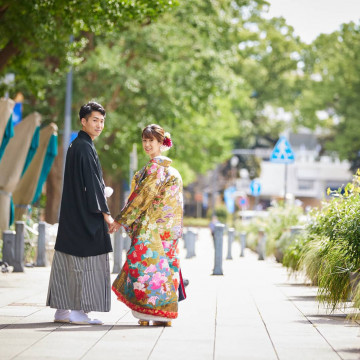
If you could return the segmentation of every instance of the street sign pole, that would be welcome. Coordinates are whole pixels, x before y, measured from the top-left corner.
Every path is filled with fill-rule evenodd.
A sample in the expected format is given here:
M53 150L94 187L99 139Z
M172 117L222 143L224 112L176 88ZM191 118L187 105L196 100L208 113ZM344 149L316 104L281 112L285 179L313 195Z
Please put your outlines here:
M276 163L282 163L285 165L284 174L284 204L286 200L287 186L287 180L288 164L294 163L295 159L295 155L292 149L290 144L284 136L281 136L277 142L274 148L270 157L270 161Z
M284 183L284 205L286 201L287 185L287 175L288 165L289 164L285 163L285 168Z

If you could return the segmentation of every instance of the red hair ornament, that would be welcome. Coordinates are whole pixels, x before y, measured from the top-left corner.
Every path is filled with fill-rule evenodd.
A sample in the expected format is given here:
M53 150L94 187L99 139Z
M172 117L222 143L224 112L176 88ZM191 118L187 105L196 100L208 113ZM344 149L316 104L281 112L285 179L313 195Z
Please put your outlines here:
M164 135L164 138L163 143L161 147L161 151L166 151L170 149L173 145L171 138L170 133L166 132Z

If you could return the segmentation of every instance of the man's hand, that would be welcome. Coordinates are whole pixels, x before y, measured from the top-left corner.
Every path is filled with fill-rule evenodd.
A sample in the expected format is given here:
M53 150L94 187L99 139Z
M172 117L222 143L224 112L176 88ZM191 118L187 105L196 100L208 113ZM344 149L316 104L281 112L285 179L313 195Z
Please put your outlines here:
M111 234L119 230L121 226L118 222L114 221L113 222L109 227L109 233Z
M109 226L114 223L114 219L111 216L111 215L104 213L103 212L104 219L105 221L108 225Z

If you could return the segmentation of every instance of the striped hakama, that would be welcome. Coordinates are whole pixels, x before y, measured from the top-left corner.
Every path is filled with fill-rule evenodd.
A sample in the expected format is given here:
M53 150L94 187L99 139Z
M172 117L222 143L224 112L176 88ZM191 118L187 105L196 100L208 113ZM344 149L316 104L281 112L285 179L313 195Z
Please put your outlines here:
M82 310L85 312L95 311L104 312L110 311L111 301L110 274L109 258L108 254L85 257L79 257L63 253L59 251L55 251L51 271L47 301L46 305L57 309Z

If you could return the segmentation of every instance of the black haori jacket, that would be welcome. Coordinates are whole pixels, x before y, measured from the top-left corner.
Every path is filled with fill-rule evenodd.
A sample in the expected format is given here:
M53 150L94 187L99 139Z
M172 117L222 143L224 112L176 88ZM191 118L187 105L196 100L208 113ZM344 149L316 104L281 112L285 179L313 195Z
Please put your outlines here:
M111 252L112 248L107 226L102 213L109 213L107 202L104 193L105 185L103 180L101 167L96 150L90 137L86 132L80 131L77 138L71 143L67 152L65 169L63 190L60 215L58 232L55 246L55 250L63 252L72 255L82 257L94 256L106 253Z

